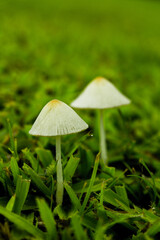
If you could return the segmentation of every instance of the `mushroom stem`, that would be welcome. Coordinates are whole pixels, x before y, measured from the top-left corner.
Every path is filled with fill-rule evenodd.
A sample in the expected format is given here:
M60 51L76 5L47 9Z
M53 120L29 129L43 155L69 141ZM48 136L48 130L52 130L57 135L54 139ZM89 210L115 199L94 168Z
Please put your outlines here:
M105 136L104 123L104 119L103 115L104 111L103 109L100 109L100 143L101 157L103 161L104 164L108 163L107 162L107 149Z
M61 138L60 136L56 136L56 153L57 169L57 186L56 199L57 205L62 204L63 198L63 175L62 171L61 156Z

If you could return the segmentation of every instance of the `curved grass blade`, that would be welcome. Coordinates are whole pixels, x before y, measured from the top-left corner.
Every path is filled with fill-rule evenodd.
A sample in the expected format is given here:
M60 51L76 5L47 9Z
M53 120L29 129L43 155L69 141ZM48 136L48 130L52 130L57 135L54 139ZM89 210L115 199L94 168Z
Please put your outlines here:
M48 187L44 184L39 175L30 167L26 164L24 164L23 168L26 173L31 177L31 179L33 182L42 193L50 199L51 193L51 192Z
M100 158L100 153L98 153L96 157L95 163L94 166L93 171L90 182L87 193L86 194L84 201L80 210L80 214L81 214L83 213L89 199L91 192L92 187L93 187L97 172Z
M48 235L47 239L50 240L55 239L57 240L57 236L56 225L55 221L53 217L53 214L47 204L44 199L37 199L37 202L39 209L41 217L46 227L48 234Z
M73 190L67 183L68 182L64 182L64 186L71 200L71 201L74 205L75 207L76 205L76 208L80 209L81 205L80 206L80 202L78 198Z
M26 231L30 234L36 237L38 238L36 239L41 239L39 240L45 239L45 234L41 231L35 227L29 222L24 218L0 206L0 214L7 218L7 219L13 223L19 227L17 228L19 228Z

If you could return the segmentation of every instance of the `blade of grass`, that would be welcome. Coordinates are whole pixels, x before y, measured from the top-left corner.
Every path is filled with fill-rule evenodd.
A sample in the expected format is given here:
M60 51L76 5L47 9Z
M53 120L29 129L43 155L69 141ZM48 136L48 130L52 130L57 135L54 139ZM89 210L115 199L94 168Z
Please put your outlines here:
M81 225L81 220L79 215L74 215L72 218L71 222L74 232L75 238L76 240L80 240L84 239L82 240L87 240L88 238L86 234L86 233Z
M26 174L27 173L31 178L31 179L33 182L37 187L44 195L50 199L51 193L51 192L48 187L44 184L39 175L31 168L26 164L25 165L24 163L23 168Z
M25 201L27 197L30 185L30 180L24 179L23 180L22 176L18 176L16 188L16 196L14 205L13 209L13 213L14 212L18 214L20 214L23 207Z
M17 152L17 142L14 138L13 136L11 124L9 119L7 119L8 129L10 138L10 142L11 146L10 150L12 153L14 157L18 159L19 158Z
M96 157L94 166L90 182L87 193L86 194L86 195L81 208L80 210L80 214L81 214L83 213L89 199L91 192L92 187L93 187L97 172L100 158L100 153L98 153Z
M16 195L13 195L8 202L6 208L7 210L12 211L13 209L16 197Z
M116 191L119 196L124 200L125 204L129 207L129 201L126 190L124 186L115 186Z
M75 212L78 212L73 208L69 209L68 208L66 212L66 209L61 205L59 205L55 207L54 210L54 215L56 215L60 218L58 219L64 220L68 220L72 218L75 214Z
M0 206L0 214L1 214L5 217L10 221L16 225L17 225L17 227L23 230L28 232L28 233L33 235L34 236L39 239L45 239L45 234L41 231L32 225L32 224L22 217Z
M159 197L160 197L156 189L155 180L152 172L151 172L146 164L143 159L140 159L140 162L148 172L150 175L152 180L153 186L152 186L154 194L154 203L156 200L157 195Z
M104 167L103 165L103 169L102 169L104 173L107 173L105 174L109 175L109 177L115 177L115 168L113 167L109 167L105 165Z
M41 162L44 167L45 168L50 165L53 161L53 157L51 152L50 150L46 150L41 148L36 148L36 150L35 150L37 154L38 155Z
M80 193L82 192L82 188L84 188L83 191L85 193L87 192L89 187L90 181L90 179L88 179L84 182L85 181L82 181L78 183L74 184L73 185L72 187L75 192L76 193ZM91 189L92 192L100 191L101 189L102 180L100 180L96 179L94 184ZM85 189L84 187L85 184Z
M124 177L125 173L129 170L127 169L125 169L118 177L114 178L112 182L109 184L108 183L108 188L109 188L113 187L116 183L117 182L118 182L120 178Z
M84 182L80 195L79 200L80 203L82 198L82 197L84 193L85 187L86 189L87 182Z
M146 233L150 236L155 236L156 234L160 232L160 221L159 220L155 221L151 227L150 226Z
M104 201L109 203L110 204L111 204L116 207L120 208L128 212L131 212L131 210L126 204L123 198L122 198L117 194L110 189L108 189L104 191Z
M107 229L108 224L103 225L105 224L101 221L99 221L96 227L94 238L96 240L104 239L106 229Z
M104 180L101 185L101 189L100 198L100 206L103 206L104 192L105 184Z
M41 217L46 227L48 234L48 238L47 238L48 240L57 239L57 236L56 225L55 221L53 217L53 214L47 204L44 199L37 199L37 202L39 209Z
M66 181L70 181L74 174L78 166L80 159L81 158L76 158L72 156L71 156L68 162L67 163L67 164L64 170L64 178Z
M83 214L82 221L82 225L83 225L88 228L92 230L93 231L95 231L97 224L98 220L97 222L97 216L94 216L96 215L92 212L90 212L86 214L84 216Z
M22 150L23 153L26 158L30 163L32 167L36 172L37 170L37 161L35 157L33 155L28 148L26 148Z
M160 217L156 215L152 212L145 209L143 209L142 214L142 218L151 223L152 224L156 221L158 221L159 220L160 222Z
M80 209L81 205L80 206L80 202L77 196L73 190L67 183L65 180L64 185L64 186L70 198L72 203L74 204L74 207L75 205L77 209Z
M1 147L1 143L0 146L0 158L2 158L6 163L7 161L7 159L4 151L2 147L3 145Z
M79 147L82 143L83 142L84 142L87 137L90 136L90 132L84 135L76 141L75 145L74 143L75 146L67 155L66 157L71 157L73 154Z
M13 175L14 183L16 186L18 176L20 173L17 161L15 157L12 157L11 160L10 165L11 163L11 170Z

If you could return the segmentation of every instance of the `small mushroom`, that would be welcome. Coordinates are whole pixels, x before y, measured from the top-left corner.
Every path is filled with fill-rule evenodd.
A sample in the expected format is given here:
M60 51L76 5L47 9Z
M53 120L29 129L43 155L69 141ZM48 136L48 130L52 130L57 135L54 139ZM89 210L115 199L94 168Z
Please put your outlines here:
M105 165L107 161L107 151L105 138L104 123L103 124L104 119L103 115L104 109L117 107L123 105L129 104L130 100L126 97L118 90L116 88L113 84L106 79L102 77L97 77L87 85L87 86L83 91L71 104L71 106L75 108L88 109L99 109L100 113L100 143L101 157Z
M63 177L61 159L61 136L73 133L80 132L88 128L88 126L78 115L75 111L66 104L63 102L55 99L49 102L44 106L33 125L30 131L28 132L32 135L43 136L56 136L56 150L57 172L57 186L56 199L57 205L62 204L63 198Z

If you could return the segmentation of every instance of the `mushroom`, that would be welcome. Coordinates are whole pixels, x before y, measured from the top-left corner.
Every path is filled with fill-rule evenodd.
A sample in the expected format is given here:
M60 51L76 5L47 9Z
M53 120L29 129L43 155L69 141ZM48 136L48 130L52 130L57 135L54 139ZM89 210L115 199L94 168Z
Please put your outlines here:
M63 198L63 177L61 159L61 136L73 133L80 132L88 128L88 126L78 115L73 109L63 102L55 99L46 104L41 111L29 132L31 135L44 136L56 136L56 150L57 172L57 186L56 199L57 205L62 204Z
M101 157L105 165L107 162L107 151L105 138L104 121L104 109L109 108L117 107L123 105L129 104L130 100L126 97L118 90L116 88L113 84L106 79L102 77L97 77L87 85L87 86L83 91L71 104L71 106L75 108L88 109L99 109L100 113L100 143Z

